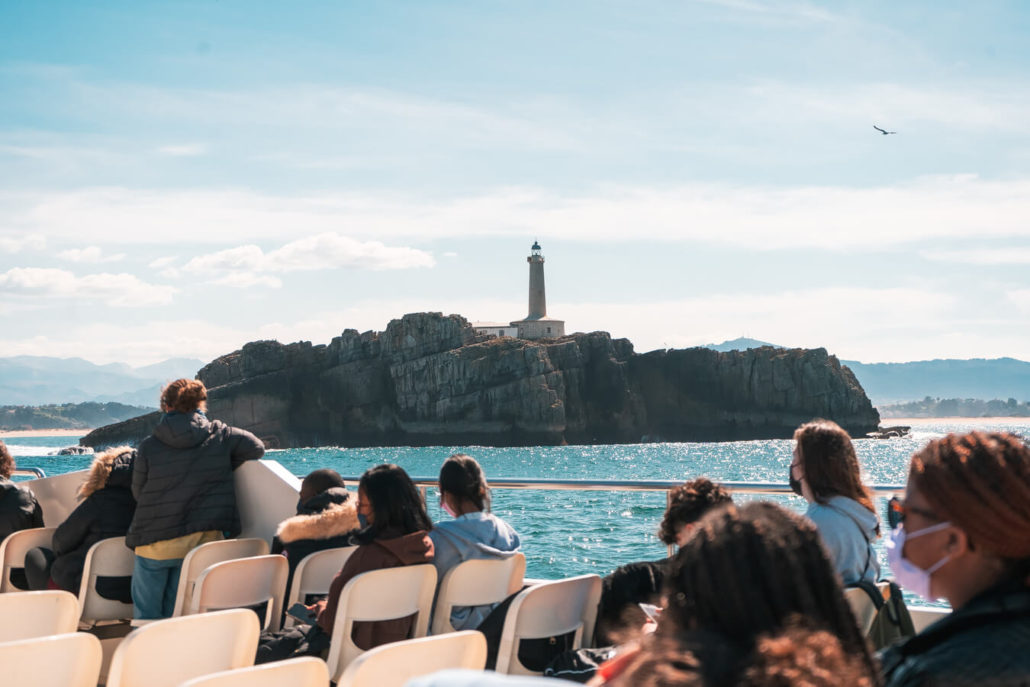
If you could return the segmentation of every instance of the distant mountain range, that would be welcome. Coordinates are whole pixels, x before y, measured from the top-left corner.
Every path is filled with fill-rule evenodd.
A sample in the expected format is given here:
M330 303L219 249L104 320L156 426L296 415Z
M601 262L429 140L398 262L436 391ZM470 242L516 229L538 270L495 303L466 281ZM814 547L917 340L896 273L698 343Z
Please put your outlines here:
M30 430L75 428L80 429L89 429L129 419L151 412L157 408L131 406L118 403L103 403L88 402L79 404L48 405L35 407L31 406L0 406L0 430Z
M162 385L177 378L184 377L193 378L204 362L198 359L176 358L150 365L134 368L121 363L97 365L81 358L61 358L37 356L0 357L0 405L37 405L91 402L114 402L137 406L154 407Z
M943 359L897 363L865 363L848 360L840 360L852 370L874 405L881 405L919 400L926 398L1005 400L1011 398L1024 402L1030 400L1030 362L1009 358L992 359ZM765 346L784 347L750 338L739 338L735 340L704 346L718 351L743 350Z

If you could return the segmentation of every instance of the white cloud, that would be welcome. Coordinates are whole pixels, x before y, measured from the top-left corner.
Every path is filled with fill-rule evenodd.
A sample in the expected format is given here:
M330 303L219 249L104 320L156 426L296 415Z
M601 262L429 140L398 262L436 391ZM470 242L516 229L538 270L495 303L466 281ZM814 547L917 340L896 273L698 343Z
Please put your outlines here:
M920 255L927 260L982 265L1030 265L1030 248L1013 247L1009 248L976 248L961 250L939 250L921 251Z
M286 240L302 235L316 244L299 244L279 255L286 260L291 250L317 259L318 234L337 234L342 226L354 238L429 238L523 234L529 230L557 239L591 241L623 241L629 231L635 239L729 244L759 249L812 246L840 250L890 246L939 238L1026 237L1030 219L1030 179L987 180L968 175L924 178L893 186L865 188L834 186L773 187L690 184L657 187L609 186L591 193L563 195L534 188L502 188L489 193L446 200L434 200L383 194L336 194L277 196L242 190L200 191L143 191L120 188L100 188L35 194L0 191L0 226L75 240L86 225L96 243L199 244ZM328 245L337 260L358 250L338 243ZM396 258L405 263L419 260L418 253L407 253ZM373 262L387 262L382 248L373 250ZM232 254L219 259L249 259L254 256Z
M192 258L181 270L187 272L206 276L221 275L213 282L226 286L245 287L263 285L279 288L282 284L281 280L267 274L345 268L381 270L432 267L435 263L433 257L424 251L407 247L391 247L376 241L359 241L334 233L325 233L290 242L275 250L266 253L257 245L246 245Z
M165 256L157 258L148 263L148 267L155 269L165 268L175 262L178 258L174 256Z
M130 274L99 273L79 277L69 271L55 268L31 268L13 268L0 274L0 293L9 294L13 297L69 299L88 301L99 301L113 307L131 307L170 303L176 288L149 284Z
M102 249L97 246L90 246L80 249L69 249L58 253L58 257L71 262L80 263L91 263L114 262L122 260L126 257L124 253L120 253L111 255L104 255Z
M190 144L167 145L158 147L157 152L161 155L173 157L194 157L206 155L208 151L208 145L201 143L188 143Z
M24 250L43 250L46 245L46 240L44 236L33 232L17 237L10 237L0 236L0 252L7 253L18 253Z
M1030 289L1017 289L1009 291L1006 295L1008 300L1016 307L1024 313L1030 314Z

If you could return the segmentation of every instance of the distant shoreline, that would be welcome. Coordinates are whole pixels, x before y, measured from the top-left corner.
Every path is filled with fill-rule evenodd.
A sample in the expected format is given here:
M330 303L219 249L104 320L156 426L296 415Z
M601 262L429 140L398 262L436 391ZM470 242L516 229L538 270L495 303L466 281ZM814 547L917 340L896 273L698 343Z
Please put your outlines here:
M881 418L880 426L885 427L897 425L911 425L915 426L922 425L960 422L965 423L1000 424L1009 424L1030 425L1030 417L929 417L925 418Z
M92 430L88 428L80 429L65 428L63 429L16 430L0 430L0 438L9 437L52 436L76 436L88 434Z

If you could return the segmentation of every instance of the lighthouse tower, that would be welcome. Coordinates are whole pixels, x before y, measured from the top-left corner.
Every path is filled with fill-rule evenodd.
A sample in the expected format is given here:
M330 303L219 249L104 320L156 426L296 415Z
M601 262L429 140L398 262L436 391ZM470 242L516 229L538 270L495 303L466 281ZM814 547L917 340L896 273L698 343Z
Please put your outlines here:
M554 338L564 336L564 321L547 317L545 284L544 275L544 260L539 243L535 241L531 248L531 253L527 258L529 270L528 314L525 319L511 322L512 327L518 327L518 337L526 339Z

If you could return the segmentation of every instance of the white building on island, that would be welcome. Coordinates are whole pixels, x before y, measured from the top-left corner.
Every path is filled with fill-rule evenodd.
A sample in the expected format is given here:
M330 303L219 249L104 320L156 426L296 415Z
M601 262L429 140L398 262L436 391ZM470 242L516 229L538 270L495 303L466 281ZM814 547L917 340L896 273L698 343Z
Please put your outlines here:
M526 258L529 265L529 282L528 315L525 319L513 321L508 325L488 322L473 322L472 325L477 333L499 336L508 336L526 339L554 338L564 336L564 321L548 317L546 307L546 296L544 276L544 260L539 243L535 241L531 248L531 255Z

